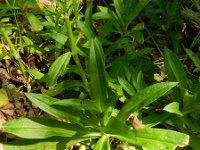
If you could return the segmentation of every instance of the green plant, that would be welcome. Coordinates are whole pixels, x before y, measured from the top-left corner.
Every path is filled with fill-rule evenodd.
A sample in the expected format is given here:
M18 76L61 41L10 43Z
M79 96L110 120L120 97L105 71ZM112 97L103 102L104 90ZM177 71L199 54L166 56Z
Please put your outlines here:
M155 30L152 31L154 32L148 31L148 34L152 37L158 38L160 40L156 42L156 46L159 45L161 46L159 47L163 47L167 46L170 47L177 53L179 53L181 51L180 44L183 36L181 32L181 31L183 20L180 16L180 13L182 1L176 0L174 1L152 0L150 4L146 9L145 12L145 16L148 18L149 24L153 25L152 30L155 26L156 27Z
M199 137L198 135L200 130L199 117L199 113L196 112L198 112L200 108L200 104L198 99L200 95L199 90L199 84L200 86L198 79L194 79L190 80L186 75L186 73L181 62L178 58L177 55L168 49L165 49L165 66L166 72L168 76L169 81L178 81L180 84L179 88L174 89L172 93L171 92L172 99L171 103L167 105L164 109L167 107L166 111L167 111L173 114L177 114L175 116L173 115L168 119L170 120L168 123L179 128L185 132L185 133L190 134L192 138L191 137L190 146L195 150L199 148L196 145L197 142L199 142ZM199 63L199 59L198 56L189 49L185 49L189 57L193 60L194 64L198 67ZM192 131L196 133L197 134L196 136L191 132ZM186 129L190 128L191 130L190 132ZM199 68L196 68L196 72L197 70Z
M46 118L24 118L7 122L3 126L3 131L14 134L22 138L33 139L39 139L44 142L42 139L50 138L49 141L53 140L52 144L58 144L58 142L64 142L65 144L64 148L68 147L78 142L91 139L99 139L93 149L110 149L109 138L116 138L125 142L141 147L149 149L155 149L155 147L161 149L172 149L179 145L180 146L186 145L188 141L188 136L184 134L173 131L161 129L151 128L132 129L126 125L126 121L131 113L139 111L145 106L156 100L178 84L174 82L164 83L160 83L150 86L139 92L129 99L123 106L121 110L117 110L115 107L117 101L117 97L113 96L113 93L108 90L105 75L104 62L104 56L103 51L99 42L96 38L92 39L89 60L89 64L91 88L91 99L71 99L61 100L45 95L30 93L26 93L26 96L36 105L43 110L61 120L61 121ZM32 149L37 146L41 145L41 148L48 143L39 144L37 143L26 147L26 149ZM8 144L3 148L8 149L12 149L12 144ZM61 140L56 141L55 137L62 137ZM176 140L174 140L174 136L176 136ZM20 150L21 146L17 146Z
M193 28L197 30L199 29L200 21L200 2L196 0L190 0L190 2L189 0L185 6L184 4L181 12L183 15L183 16L188 24Z
M8 54L16 60L19 66L19 68L22 73L24 77L27 89L29 90L30 86L29 83L25 69L25 67L21 58L21 56L19 50L18 50L10 39L10 37L9 37L13 31L13 30L17 32L19 31L19 27L11 23L9 23L9 17L7 16L11 16L15 18L16 19L16 13L20 8L17 6L15 6L15 2L10 2L6 1L7 5L5 4L1 4L1 10L2 8L0 15L0 29L1 35L4 39L7 44L10 48L10 50ZM16 20L14 21L18 22ZM17 39L16 42L18 42ZM3 53L2 55L4 55Z
M140 44L144 44L144 38L141 30L144 30L144 22L137 24L134 22L141 11L151 0L131 1L133 0L114 0L111 8L99 7L100 11L93 14L91 4L88 6L84 15L78 14L77 11L78 7L75 1L62 0L55 0L56 4L60 9L46 5L46 9L38 11L42 14L32 13L28 13L26 17L32 28L37 36L30 38L23 36L24 46L31 54L36 52L35 42L38 36L46 42L40 43L42 48L49 50L55 61L49 61L49 68L47 72L43 73L35 69L29 69L28 73L33 76L34 80L45 83L47 91L42 94L30 93L25 94L32 103L53 117L51 118L23 118L9 121L3 124L3 132L11 133L19 137L16 141L5 143L4 150L21 149L19 150L44 149L55 149L60 150L68 148L75 144L80 143L89 149L91 148L97 150L111 149L112 145L111 141L118 140L125 144L127 143L137 149L156 149L165 150L174 149L178 146L182 147L188 145L189 139L188 133L181 126L174 131L166 125L174 113L183 116L189 109L184 105L186 111L179 110L179 106L183 104L178 101L167 105L161 113L152 113L155 105L161 101L167 103L180 95L176 95L177 85L181 87L180 94L185 93L184 89L189 88L189 80L186 84L187 79L182 68L175 68L177 63L180 67L181 64L172 52L165 50L165 58L169 79L173 82L154 83L153 76L157 69L153 63L143 56L152 51L152 48L140 48ZM116 35L113 42L109 38L113 33ZM47 43L53 40L53 50ZM106 27L100 26L101 20ZM136 38L136 42L131 42L133 37ZM93 28L96 22L98 28ZM165 125L163 130L159 125ZM42 54L49 53L41 50ZM186 92L185 99L189 98Z

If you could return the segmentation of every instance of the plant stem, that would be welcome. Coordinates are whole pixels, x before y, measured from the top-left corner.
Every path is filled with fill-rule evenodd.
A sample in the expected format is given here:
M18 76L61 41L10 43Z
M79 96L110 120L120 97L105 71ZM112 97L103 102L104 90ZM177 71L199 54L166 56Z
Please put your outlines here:
M147 28L146 30L147 32L151 38L158 51L159 51L162 56L164 56L164 55L160 48L151 34Z
M10 48L10 50L14 58L16 59L20 69L21 70L26 82L26 86L28 91L30 90L30 86L28 82L27 76L26 75L26 71L24 66L22 62L22 60L19 53L15 48L13 44L10 39L6 33L4 28L0 28L0 30L2 34L5 39L5 40L9 46Z
M80 75L82 79L83 83L85 87L85 89L91 97L90 89L88 81L86 77L85 71L84 71L82 66L79 60L79 58L77 52L76 44L75 43L73 34L72 30L71 23L68 16L65 15L65 19L67 27L67 31L69 39L71 49L72 55L73 58L80 72Z

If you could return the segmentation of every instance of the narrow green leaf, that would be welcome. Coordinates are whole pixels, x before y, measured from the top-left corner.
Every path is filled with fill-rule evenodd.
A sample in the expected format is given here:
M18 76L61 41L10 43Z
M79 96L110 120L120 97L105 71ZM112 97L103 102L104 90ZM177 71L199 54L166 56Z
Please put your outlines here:
M97 150L110 150L110 148L109 137L107 135L103 135L97 142L94 146L94 148L92 149Z
M185 89L188 89L188 80L186 76L185 72L181 63L176 54L169 50L170 49L165 49L164 58L164 63L166 72L170 81L178 81L181 87Z
M11 133L19 137L30 139L40 139L52 137L56 136L65 137L71 137L76 134L82 130L84 131L84 129L79 126L62 122L57 121L52 119L44 118L20 118L22 119L12 120L7 122L3 124L3 131L9 133Z
M82 104L84 100L76 99L67 99L63 100L57 101L51 104L51 106L57 106L55 105L59 106L63 106L68 107L68 106L75 107L78 109L83 109L82 106Z
M123 88L130 96L134 96L136 93L135 89L134 88L129 82L124 79L125 78L118 77L118 80L120 84Z
M142 22L138 24L133 27L132 30L144 30L145 28L144 22Z
M44 74L39 71L35 69L29 69L26 71L30 74L36 79L40 80L44 75Z
M80 21L78 23L79 26L82 31L86 36L88 39L92 39L90 38L94 37L94 35L92 23L92 7L93 9L92 3L91 3L87 5L87 8L85 12L85 20L84 22Z
M87 5L87 8L85 14L85 21L88 26L90 26L91 29L92 25L92 11L93 7L92 3L91 3Z
M3 9L7 10L18 9L20 9L20 7L9 5L1 3L0 5L0 9L5 10ZM5 17L5 14L4 15Z
M144 43L144 37L142 32L138 30L132 30L131 34L133 35L138 42L140 44Z
M170 130L161 129L151 128L131 129L133 130L130 129L124 124L116 118L112 120L112 121L109 125L109 126L103 128L103 132L107 134L109 134L109 136L114 137L122 141L127 142L136 146L139 146L145 148L149 150L170 150L174 149L178 146L182 147L183 146L187 146L189 142L189 136L185 134Z
M4 150L63 150L68 148L76 144L89 139L93 138L97 138L102 135L100 134L91 132L91 134L85 133L87 134L81 133L83 134L78 134L72 137L56 137L45 139L22 139L6 143L5 145L4 143Z
M85 34L88 39L91 39L94 35L92 29L91 30L90 25L89 27L86 23L79 21L78 24L83 33Z
M82 87L83 85L82 83L76 80L68 80L61 82L57 84L53 87L47 90L47 92L45 94L49 96L55 96L59 94L63 91L65 90L69 90L75 87Z
M91 110L95 111L97 108L94 101L87 99L82 100L78 99L62 99L64 100L60 100L55 102L50 105L53 107L59 106L68 107L73 107L79 110Z
M122 26L122 29L125 25L126 18L124 14L126 13L125 10L125 6L123 0L114 0L113 6L114 4L116 14L115 17Z
M28 47L28 49L30 53L34 53L36 51L34 47L33 48L34 43L33 42L30 38L26 36L22 36L22 37L24 41L23 47L24 45L24 47ZM30 48L29 49L29 47L30 47Z
M148 127L153 127L160 123L161 122L165 121L171 114L167 112L163 112L161 113L152 113L148 116L144 118L142 118L142 124L143 124L145 128Z
M42 22L37 18L39 17L37 17L32 13L27 13L26 15L28 20L31 25L33 29L33 30L37 31L41 31L43 28Z
M67 121L69 120L77 122L81 121L80 120L80 116L74 115L73 114L73 113L76 114L76 112L70 112L70 108L69 110L57 109L51 106L52 104L58 102L56 101L60 101L58 99L50 97L50 96L39 94L31 93L27 93L25 94L29 99L29 100L41 109L46 112L53 116L58 117L56 118L62 119Z
M68 38L67 36L61 33L47 33L49 34L45 34L51 37L53 39L59 43L63 45L65 44Z
M90 78L92 95L96 103L97 107L101 113L104 109L104 101L106 100L107 88L107 84L105 74L105 58L103 50L100 43L97 38L93 38L95 39L92 39L90 51L89 64Z
M69 52L66 53L58 57L53 63L49 69L48 73L41 79L45 81L47 86L49 87L55 85L57 82L57 78L60 76L64 75L64 74L67 70L68 65L71 57L71 53Z
M134 9L132 13L130 13L128 20L127 26L128 25L139 15L139 14L147 5L151 0L140 0Z
M178 84L175 82L166 82L164 83L158 83L150 86L140 91L136 94L130 99L128 101L123 107L121 111L119 112L118 117L123 120L125 121L131 113L137 111L141 109L145 106L153 102L165 94L170 90Z
M169 104L162 109L168 112L173 113L178 115L183 116L183 115L179 109L179 103L177 102L173 102Z
M136 83L137 84L134 84L135 87L138 92L142 89L143 89L143 81L144 83L143 78L143 74L141 70L138 72Z
M134 139L128 139L130 140L126 142L128 142L135 145L141 146L150 150L170 150L174 149L178 146L183 147L183 146L187 146L189 142L189 136L185 134L170 130L161 129L151 128L145 128L143 129L133 130L133 131L135 134L136 138Z
M95 13L92 15L92 19L98 20L101 19L112 19L111 10L109 8L101 6L98 6L98 8L100 11Z
M12 142L11 142L4 144L4 150L44 150L44 148L48 150L57 150L57 148L59 144L59 142L42 142L38 141L36 142L32 141L25 139L27 140L19 140ZM65 149L66 147L64 146L61 148Z
M200 104L197 97L198 97L197 95L199 94L195 93L194 93L188 90L185 90L184 94L183 95L183 106L182 110L184 114L197 111Z
M192 48L198 44L200 43L200 31L194 39L190 47L191 48ZM194 1L193 0L193 2L194 2ZM193 15L193 14L192 13L192 15Z
M192 50L185 48L185 50L187 54L194 63L197 68L200 68L200 58L197 57L199 56L192 51Z

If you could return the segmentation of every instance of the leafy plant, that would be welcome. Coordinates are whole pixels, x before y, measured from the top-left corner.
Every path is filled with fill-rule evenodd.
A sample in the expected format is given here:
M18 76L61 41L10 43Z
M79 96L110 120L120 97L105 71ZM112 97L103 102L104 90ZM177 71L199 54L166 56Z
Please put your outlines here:
M33 89L25 94L30 101L44 112L49 114L51 117L36 117L15 119L5 122L1 131L17 135L17 140L4 144L4 150L10 150L55 149L59 150L68 148L79 143L87 149L102 150L108 150L112 149L114 141L119 141L123 145L127 144L135 149L141 149L150 150L154 149L167 150L187 146L190 141L190 146L195 149L200 138L191 132L200 133L198 109L200 108L198 99L200 94L199 87L200 83L195 79L196 83L188 77L183 64L175 53L165 47L164 52L164 62L165 70L169 82L156 83L152 76L160 70L152 61L149 53L153 52L153 48L149 48L143 33L145 26L145 21L141 21L143 16L140 14L144 8L155 15L149 16L151 26L156 23L161 24L161 28L172 43L175 52L179 53L180 35L179 31L174 32L174 28L182 23L180 17L177 13L179 9L178 1L172 2L173 1L166 2L154 0L113 0L112 4L108 6L98 6L97 10L93 7L92 3L88 4L84 14L78 10L80 5L77 1L59 0L55 0L53 6L44 4L39 5L37 1L29 0L21 6L18 6L19 11L26 12L26 15L22 17L22 24L29 24L29 28L24 29L20 34L21 44L19 47L26 51L29 56L34 54L48 58L45 71L32 68L25 69L25 76L31 77L30 82L36 82L43 86L42 94L38 93L38 90ZM194 63L198 69L199 61L198 56L193 53L190 49L185 49L186 53ZM3 36L11 48L13 45L6 32ZM5 6L18 5L7 0ZM164 19L154 20L159 15L164 16ZM15 51L16 49L10 51L17 52L20 58L21 51ZM34 9L30 11L28 8L29 5ZM175 20L176 25L171 27ZM157 108L161 104L161 109ZM150 10L151 5L154 9ZM173 8L171 12L171 5ZM192 131L188 130L189 127Z
M172 95L172 102L164 108L169 107L170 107L170 110L168 108L167 111L169 112L177 114L176 119L175 121L174 117L169 118L172 122L172 126L173 125L182 129L189 134L193 135L192 133L187 131L187 128L191 128L195 132L199 133L200 126L197 120L199 120L199 114L194 112L199 111L200 107L198 99L199 95L199 90L197 90L199 87L199 81L195 82L192 83L188 78L184 70L183 66L178 58L175 53L174 53L168 49L165 49L165 65L167 76L168 74L169 81L179 81L180 85L180 91L176 89L173 90ZM186 50L186 51L190 58L194 61L197 66L198 58L191 50L187 49ZM194 149L198 149L196 145L193 143L195 143L199 140L198 136L194 136L191 140L192 145L190 146ZM169 106L173 105L173 108ZM185 117L180 117L183 116Z
M155 147L161 149L172 149L178 146L183 146L187 144L188 140L188 136L182 133L161 129L152 128L130 129L130 127L126 125L126 120L131 113L141 110L144 107L156 100L177 85L175 82L163 83L152 85L137 93L124 104L121 110L118 110L118 114L114 113L117 109L115 107L117 101L108 90L106 83L104 64L103 50L97 38L91 39L91 45L89 59L89 64L91 88L91 99L71 99L61 100L45 95L30 93L26 93L26 96L38 107L62 121L58 121L46 118L24 118L7 122L3 126L3 131L14 134L22 138L31 139L42 139L58 137L67 138L64 140L66 143L66 148L78 142L90 139L99 139L93 149L110 149L109 140L111 138L116 138L125 142L141 147L149 149L155 149ZM48 143L44 143L39 146L38 144L27 146L27 149L32 149L34 145L41 149ZM3 147L6 149L12 149L11 144L7 144ZM59 140L51 144L56 144L61 140ZM101 76L99 76L99 71L101 71ZM176 140L172 139L176 136ZM97 82L99 86L96 86Z
M200 19L200 5L199 1L195 0L190 0L188 5L183 5L183 8L181 12L184 16L184 17L189 25L191 25L193 28L198 30L199 29ZM190 19L190 23L189 21Z
M151 4L146 8L146 11L145 15L149 20L150 24L156 26L156 30L153 30L155 31L151 33L151 30L149 33L150 36L155 37L159 37L160 41L155 42L162 47L166 44L164 43L169 43L168 46L172 47L173 50L177 53L179 53L181 50L180 46L180 42L182 39L182 35L181 30L178 29L181 28L183 21L181 17L180 18L181 1L177 0L174 1L152 0ZM164 44L159 44L160 42Z

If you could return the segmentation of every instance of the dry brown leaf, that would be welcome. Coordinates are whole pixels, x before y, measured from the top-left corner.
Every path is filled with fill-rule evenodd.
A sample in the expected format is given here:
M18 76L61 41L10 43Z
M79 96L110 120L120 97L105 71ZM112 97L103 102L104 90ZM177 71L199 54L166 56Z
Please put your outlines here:
M133 113L128 117L128 121L131 122L132 127L136 129L144 128L143 127L143 126L138 119L137 116L136 117Z
M28 112L28 117L34 117L35 115L34 111L31 107Z
M15 112L15 110L14 106L11 102L7 102L9 103L1 109L0 108L1 112L5 113L5 115L13 116Z

